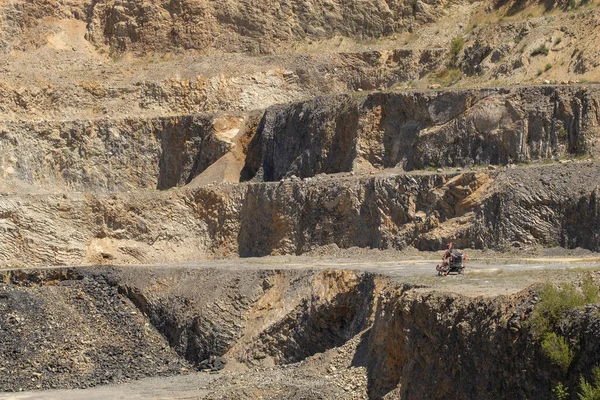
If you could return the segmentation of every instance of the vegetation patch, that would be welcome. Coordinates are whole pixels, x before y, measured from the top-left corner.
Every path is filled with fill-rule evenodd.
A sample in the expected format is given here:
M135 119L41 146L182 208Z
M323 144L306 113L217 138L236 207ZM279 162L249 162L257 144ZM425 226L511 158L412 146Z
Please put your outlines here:
M563 337L552 332L544 334L541 344L543 353L549 358L552 363L560 368L564 374L567 371L573 360L574 356L573 350L569 346L564 337Z
M579 391L578 396L580 400L600 400L600 367L595 366L592 371L593 378L591 383L587 381L583 376L580 376L580 380Z
M542 44L531 52L531 56L535 56L540 55L542 54L546 56L549 54L550 50L545 44Z
M560 127L558 134L558 138L562 140L565 140L568 136L568 132L564 127Z
M432 75L433 81L443 86L448 86L453 84L458 81L462 77L462 73L459 69L455 68L446 68L444 67Z
M566 374L575 356L573 349L565 338L554 331L566 312L573 309L580 308L587 304L597 303L599 295L599 288L594 282L589 272L584 278L579 288L569 283L562 283L556 286L549 282L544 285L539 292L539 301L534 310L529 321L529 325L533 333L539 337L542 351L547 358L565 374ZM598 376L594 375L594 383L590 384L581 376L580 392L586 396L595 395L597 388L599 397L579 397L586 400L595 399L600 400L600 368ZM554 387L553 392L557 399L564 399L568 397L567 389L560 383Z
M539 293L540 301L536 306L531 316L530 325L533 332L540 337L541 337L559 322L565 312L571 309L578 308L590 303L597 301L598 289L593 282L591 277L588 273L582 284L581 292L572 284L566 283L562 283L556 286L548 282L542 288Z
M552 390L552 392L557 400L566 400L569 396L568 388L564 386L560 381Z
M456 69L458 66L458 56L461 50L463 49L465 42L463 37L456 37L451 41L450 54L450 60L448 65L449 69Z

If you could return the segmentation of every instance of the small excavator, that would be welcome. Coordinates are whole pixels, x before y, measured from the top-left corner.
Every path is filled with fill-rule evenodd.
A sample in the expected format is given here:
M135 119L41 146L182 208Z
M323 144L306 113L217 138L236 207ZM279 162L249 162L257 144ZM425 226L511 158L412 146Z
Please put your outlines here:
M460 274L462 274L466 266L466 262L467 258L466 254L459 252L453 248L453 244L451 241L447 246L446 250L442 258L442 263L436 266L436 269L438 273L438 276L446 276L453 272Z

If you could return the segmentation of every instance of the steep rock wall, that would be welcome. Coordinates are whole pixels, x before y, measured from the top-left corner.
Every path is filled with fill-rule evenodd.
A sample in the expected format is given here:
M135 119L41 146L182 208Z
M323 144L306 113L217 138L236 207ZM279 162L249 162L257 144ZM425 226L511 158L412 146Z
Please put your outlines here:
M112 119L18 123L7 122L0 125L0 178L27 183L45 188L60 189L112 191L155 188L164 189L187 183L233 147L233 139L243 128L244 119L232 116L202 115L141 119Z
M596 305L591 305L585 310L574 310L564 317L560 332L567 340L574 352L573 362L567 371L562 371L543 354L539 339L527 329L527 319L536 302L535 289L531 288L517 295L475 299L457 295L415 290L383 292L379 300L373 326L363 339L364 347L368 353L366 359L356 359L367 365L369 377L369 398L390 398L466 399L485 398L496 399L552 398L552 390L559 381L571 388L571 399L575 399L581 373L587 376L597 361L598 341L594 336L598 328Z
M141 263L184 260L210 257L261 256L272 254L301 254L322 246L379 248L383 249L413 246L422 250L438 250L446 241L454 241L459 247L500 248L536 245L579 247L598 250L597 228L599 224L596 204L600 182L599 163L583 161L574 163L506 168L490 172L394 174L375 176L351 176L323 177L279 183L213 184L164 192L159 195L151 193L45 195L0 197L0 227L4 235L0 250L0 259L3 264L27 264L101 262Z
M569 248L582 247L595 250L599 248L598 229L600 225L597 202L600 185L598 164L591 162L582 162L563 167L516 168L508 170L505 174L499 175L491 187L489 193L482 201L482 206L476 218L474 236L479 237L480 243L494 243L499 246L545 243Z
M346 172L365 162L376 168L389 168L399 166L406 170L421 169L430 166L453 166L462 167L475 164L501 164L525 162L586 153L597 154L600 120L600 93L597 87L526 87L526 88L467 90L432 92L375 93L364 96L336 96L320 98L306 102L268 108L251 145L242 178L269 181L292 175L308 177L323 173Z

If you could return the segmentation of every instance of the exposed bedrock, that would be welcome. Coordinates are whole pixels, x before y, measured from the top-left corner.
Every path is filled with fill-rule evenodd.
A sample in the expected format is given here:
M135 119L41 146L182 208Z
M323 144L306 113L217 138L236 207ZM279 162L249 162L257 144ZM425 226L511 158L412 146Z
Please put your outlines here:
M374 93L366 96L346 95L318 98L310 101L268 108L250 147L242 178L269 181L291 176L308 177L323 173L345 172L370 166L377 168L401 167L408 170L442 166L462 167L475 164L501 164L516 163L588 153L597 154L600 118L600 93L597 87L528 87L517 88L421 92Z
M411 3L400 0L377 1L373 0L350 4L343 1L291 2L270 1L256 2L246 0L219 2L213 0L195 1L186 0L174 2L165 1L153 2L119 1L103 0L92 3L88 10L88 38L95 43L107 43L117 50L171 49L176 48L205 50L216 49L237 52L267 53L286 43L308 39L324 39L339 35L363 39L374 38L408 30L414 25L435 20L445 13L441 3L433 1Z
M372 329L363 337L363 346L368 355L365 362L369 371L369 398L400 398L461 399L492 398L512 399L553 397L551 390L559 380L571 387L577 387L581 372L590 371L596 361L598 342L594 335L598 328L595 306L571 312L558 330L574 348L574 361L566 372L551 363L541 350L539 339L534 337L527 327L527 319L535 301L535 289L512 296L471 299L456 295L409 290L402 292L394 291L380 295Z
M60 122L48 121L27 123L11 122L0 124L0 178L56 189L115 191L152 188L164 189L187 183L234 147L234 138L243 130L247 117L226 115L189 115L183 116L141 119L116 119L83 120Z
M376 179L339 179L335 181L312 181L306 184L262 185L250 185L239 218L241 219L238 238L239 254L243 256L258 256L281 252L286 253L301 254L317 246L335 244L339 247L403 248L409 245L418 245L423 234L439 226L440 221L461 217L472 212L471 207L480 193L476 193L490 180L486 175L471 173L453 177L449 181L438 175L411 176L401 175Z
M598 250L600 218L597 205L600 182L600 163L583 161L561 164L505 168L494 171L404 174L322 177L278 183L254 183L238 185L210 185L164 192L159 196L141 193L127 194L6 196L0 197L0 225L3 235L0 257L2 264L72 264L110 262L137 263L177 261L210 257L261 256L272 254L301 254L323 246L403 249L409 245L424 250L438 250L446 241L454 241L460 247L501 248L535 245L577 247Z
M250 365L295 363L316 353L341 345L364 329L371 316L375 292L374 275L346 271L280 270L255 270L245 271L222 269L172 269L150 270L151 276L138 276L135 271L117 270L114 276L120 291L133 301L180 355L196 364L213 354L228 354L232 360ZM157 290L151 279L156 279L163 286L163 290Z
M5 31L0 34L0 51L27 45L14 39L35 26L36 21L45 18L68 18L83 21L87 24L86 39L97 45L108 44L113 51L134 51L140 53L155 51L166 52L178 49L193 49L205 51L219 50L233 52L271 53L292 42L327 39L336 36L343 36L365 40L377 38L399 32L406 32L424 23L432 22L448 13L444 3L436 1L425 1L409 2L401 0L370 0L351 4L338 0L331 1L301 2L296 1L284 2L270 0L257 3L249 0L219 2L214 0L148 1L118 0L102 0L91 2L76 0L55 3L46 1L37 0L18 4L8 3L0 7L0 13Z
M598 204L600 188L599 169L598 163L584 162L561 166L518 169L512 169L506 174L498 174L492 189L482 202L482 206L476 218L476 229L473 236L479 237L481 244L494 243L498 246L506 246L511 244L518 247L523 244L542 243L553 246L559 245L568 248L582 247L598 251L600 244L599 232L600 228L600 212Z
M320 174L399 167L407 170L451 166L462 167L475 164L506 164L598 153L597 147L600 119L600 96L597 87L532 87L528 88L467 90L444 92L384 92L365 95L346 95L334 96L242 114L203 114L141 119L106 119L57 122L6 122L0 125L0 176L7 182L14 181L25 182L39 187L110 191L152 188L165 189L186 184L228 153L236 153L236 163L245 163L240 179L256 181L273 181L294 175L304 178Z
M593 250L599 250L600 214L598 210L598 193L600 186L600 169L597 163L584 162L573 164L515 168L489 173L470 173L405 175L357 180L349 178L339 180L335 183L317 180L302 184L266 185L250 185L245 199L238 238L238 253L243 256L265 255L279 252L301 254L317 246L335 244L342 249L355 246L385 249L413 246L423 250L435 250L441 248L446 241L453 241L460 247L493 248L518 247L532 245L563 246L569 248L582 247Z
M400 49L361 51L330 54L285 55L246 59L242 54L216 55L159 63L150 69L136 72L125 84L116 71L120 66L101 64L91 76L74 72L77 80L65 82L58 80L51 72L40 71L41 67L32 66L33 76L0 82L0 119L10 121L28 121L42 119L62 120L99 118L126 119L135 116L141 119L152 117L206 113L222 111L229 113L262 109L271 105L303 100L319 95L358 90L370 90L394 87L396 83L423 78L445 60L447 49L429 49ZM211 68L220 64L225 70L218 73ZM52 61L61 66L67 61Z

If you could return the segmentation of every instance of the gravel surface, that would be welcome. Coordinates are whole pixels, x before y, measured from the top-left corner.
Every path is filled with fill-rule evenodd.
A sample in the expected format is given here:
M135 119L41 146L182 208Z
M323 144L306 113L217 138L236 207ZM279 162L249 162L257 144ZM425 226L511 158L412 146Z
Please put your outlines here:
M20 285L0 283L0 389L7 391L18 391L30 389L71 388L83 388L104 384L128 381L154 375L174 375L191 367L171 349L163 336L154 329L127 298L118 294L116 288L108 284L102 275L98 275L76 280L48 281L38 285L34 282L24 282Z

